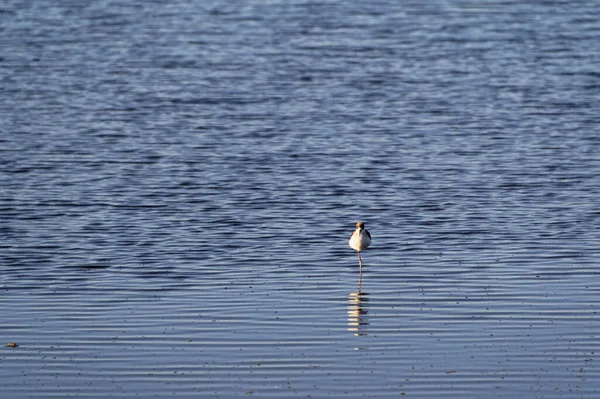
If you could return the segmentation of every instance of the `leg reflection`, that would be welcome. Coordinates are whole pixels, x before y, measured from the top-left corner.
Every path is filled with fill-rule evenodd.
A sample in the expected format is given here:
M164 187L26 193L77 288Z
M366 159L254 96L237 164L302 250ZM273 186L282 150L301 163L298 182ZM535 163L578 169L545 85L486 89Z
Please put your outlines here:
M368 293L360 292L360 282L358 292L349 294L348 307L348 330L353 331L355 336L367 335L366 328L368 325Z

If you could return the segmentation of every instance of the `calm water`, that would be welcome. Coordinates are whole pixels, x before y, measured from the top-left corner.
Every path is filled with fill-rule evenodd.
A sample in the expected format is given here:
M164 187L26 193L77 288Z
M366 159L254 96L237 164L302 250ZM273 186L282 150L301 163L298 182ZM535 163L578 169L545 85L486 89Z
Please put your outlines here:
M87 397L294 398L592 398L600 396L600 208L600 9L596 2L362 1L249 0L245 1L96 2L7 0L0 7L0 369L0 396L9 398ZM357 257L346 243L357 219L367 223L374 245L362 255L366 268L359 296Z

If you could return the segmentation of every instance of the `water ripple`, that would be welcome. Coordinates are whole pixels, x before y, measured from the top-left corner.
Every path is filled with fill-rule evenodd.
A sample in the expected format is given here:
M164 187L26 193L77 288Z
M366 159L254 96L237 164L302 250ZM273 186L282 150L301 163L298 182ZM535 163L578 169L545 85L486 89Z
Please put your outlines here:
M5 375L0 384L0 396L13 398L66 396L309 397L410 397L435 398L596 397L600 391L595 343L599 332L597 273L600 213L597 209L600 141L598 137L598 10L592 2L472 2L463 0L423 2L246 2L243 6L216 1L201 5L181 1L118 5L104 1L88 4L8 1L0 12L4 17L0 108L0 310L2 346L1 361ZM359 286L357 256L346 244L355 221L364 220L373 235L373 246L362 254L366 269Z

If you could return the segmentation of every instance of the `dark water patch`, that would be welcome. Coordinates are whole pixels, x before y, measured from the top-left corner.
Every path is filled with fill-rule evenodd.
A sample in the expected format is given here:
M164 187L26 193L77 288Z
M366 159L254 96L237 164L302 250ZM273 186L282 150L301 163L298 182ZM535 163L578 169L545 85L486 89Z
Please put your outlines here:
M111 267L110 265L104 264L83 264L81 265L73 266L73 268L78 269L97 270L107 269Z

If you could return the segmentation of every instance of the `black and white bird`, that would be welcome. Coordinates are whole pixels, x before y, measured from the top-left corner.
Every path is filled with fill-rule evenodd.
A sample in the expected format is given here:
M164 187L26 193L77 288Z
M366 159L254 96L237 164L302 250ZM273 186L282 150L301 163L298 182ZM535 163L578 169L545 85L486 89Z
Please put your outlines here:
M360 254L361 251L369 247L371 243L371 236L368 230L364 228L364 222L357 222L355 231L352 234L349 241L349 246L358 252L358 256L360 268L360 275L362 278L362 260Z

